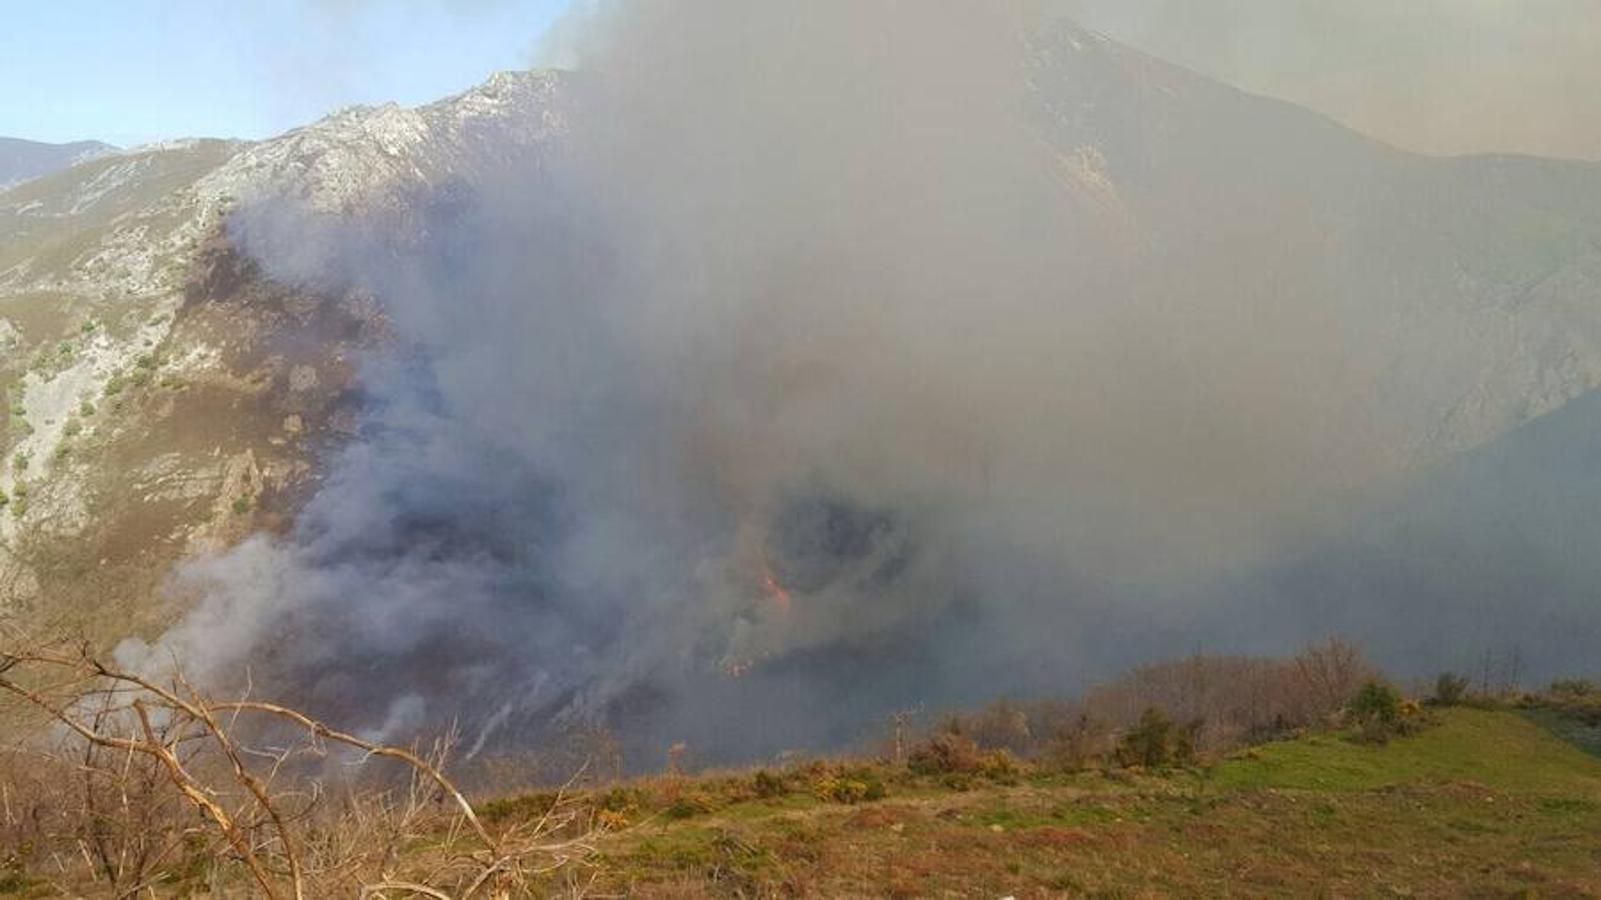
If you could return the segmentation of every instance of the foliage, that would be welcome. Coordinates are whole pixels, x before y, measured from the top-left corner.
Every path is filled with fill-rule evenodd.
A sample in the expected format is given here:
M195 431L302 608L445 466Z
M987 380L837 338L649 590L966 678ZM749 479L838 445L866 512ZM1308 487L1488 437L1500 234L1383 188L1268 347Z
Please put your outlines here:
M1359 740L1382 744L1403 730L1403 698L1392 685L1374 678L1365 683L1352 699L1348 707L1348 716Z
M1433 696L1431 700L1435 705L1444 706L1454 706L1461 702L1467 694L1468 686L1468 681L1465 677L1449 672L1445 672L1440 674L1436 680Z
M1123 736L1118 745L1116 756L1118 763L1126 767L1162 768L1172 765L1186 765L1194 761L1196 748L1195 737L1201 728L1198 722L1182 727L1178 726L1161 710L1152 706L1143 713L1138 725Z
M1351 715L1359 722L1379 722L1385 724L1392 724L1400 719L1402 698L1398 691L1388 683L1375 679L1365 683L1352 699L1349 707Z
M1548 693L1556 697L1571 699L1585 698L1601 694L1596 685L1591 680L1580 678L1554 680L1548 689Z
M764 769L756 772L753 778L753 788L757 798L770 799L779 797L789 793L789 785L783 776Z
M929 740L914 748L908 756L908 766L912 772L921 775L941 775L949 773L977 773L983 766L983 757L977 744L960 731L947 730L933 736Z
M887 790L883 782L872 771L863 769L852 772L843 773L836 777L826 777L818 781L813 788L814 794L820 799L825 801L852 805L860 803L881 800L887 795Z

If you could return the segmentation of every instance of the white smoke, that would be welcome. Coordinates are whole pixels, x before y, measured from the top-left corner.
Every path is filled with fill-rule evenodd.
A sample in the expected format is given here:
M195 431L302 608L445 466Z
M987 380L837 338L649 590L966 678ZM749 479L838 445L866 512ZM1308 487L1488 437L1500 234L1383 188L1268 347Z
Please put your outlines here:
M729 753L818 739L910 694L934 699L1048 684L1109 659L1136 657L1190 615L1170 608L1174 588L1248 562L1332 492L1394 470L1399 437L1372 408L1374 337L1352 326L1367 310L1281 290L1306 233L1293 208L1206 209L1214 185L1183 186L1179 201L1202 237L1146 235L1090 152L1052 140L1054 62L1031 38L1041 26L1022 5L884 0L632 0L601 5L570 28L581 73L566 80L571 130L557 153L522 161L430 208L420 229L397 237L374 223L322 220L280 203L242 210L232 234L275 278L324 290L368 290L382 299L401 341L394 355L368 364L369 422L287 538L258 538L181 576L204 601L166 640L188 663L221 680L248 660L263 680L343 715L383 722L399 698L412 721L464 719L532 734L549 722L604 716L654 736L721 727ZM1052 53L1094 39L1069 30Z

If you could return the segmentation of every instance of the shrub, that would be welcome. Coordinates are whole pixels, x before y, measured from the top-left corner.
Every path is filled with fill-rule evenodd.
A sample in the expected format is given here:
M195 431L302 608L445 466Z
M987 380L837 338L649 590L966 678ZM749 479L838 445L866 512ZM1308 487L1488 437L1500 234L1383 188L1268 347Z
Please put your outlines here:
M814 787L814 794L820 799L825 801L853 805L858 803L881 799L887 794L881 781L871 776L860 773L846 773L836 777L827 777L817 782Z
M946 731L932 737L926 742L913 749L908 757L908 766L912 772L921 775L937 775L951 773L971 774L980 771L983 765L983 758L976 744L962 733Z
M716 811L717 805L713 798L703 793L693 793L681 797L670 805L665 812L666 816L671 819L684 819L710 813Z
M951 790L961 792L971 790L974 784L974 778L970 773L958 772L952 772L944 775L941 779L941 784Z
M759 799L770 799L782 796L789 793L789 787L782 775L775 774L765 770L756 771L753 781L754 792Z
M1400 718L1402 698L1396 689L1387 683L1377 680L1370 680L1362 686L1350 703L1350 714L1359 722L1376 722L1388 725L1393 724Z
M982 759L981 766L981 773L988 779L1004 784L1016 784L1021 773L1021 767L1016 757L1009 750L1001 749L985 754Z
M1453 706L1461 702L1466 695L1468 686L1467 678L1448 672L1440 674L1436 680L1432 702L1440 706Z
M1597 688L1595 684L1587 679L1577 678L1556 680L1548 687L1548 693L1558 697L1567 698L1583 698L1597 693Z
M1067 772L1078 772L1086 768L1093 759L1103 756L1106 751L1107 730L1088 715L1081 712L1075 715L1059 716L1045 751L1045 761L1054 768Z
M1394 687L1383 681L1369 680L1357 693L1348 706L1348 716L1356 730L1356 736L1359 740L1375 743L1384 743L1393 737L1406 731L1416 723L1416 704L1404 700Z
M1146 769L1156 769L1171 759L1174 742L1174 721L1154 705L1140 715L1140 722L1117 742L1117 762L1122 765L1145 765Z
M644 792L637 788L631 787L618 787L607 791L599 797L599 808L604 811L624 813L633 811L644 805L647 798Z
M962 732L968 735L981 747L988 749L1004 749L1016 754L1026 753L1031 745L1034 737L1028 713L1021 705L1009 700L1000 700L977 712L962 719Z

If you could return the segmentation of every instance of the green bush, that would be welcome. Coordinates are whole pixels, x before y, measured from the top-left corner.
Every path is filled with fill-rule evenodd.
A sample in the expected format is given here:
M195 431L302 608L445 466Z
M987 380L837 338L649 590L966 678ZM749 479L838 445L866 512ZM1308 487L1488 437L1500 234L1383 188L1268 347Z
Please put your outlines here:
M1364 684L1349 704L1348 716L1356 731L1356 738L1361 741L1375 743L1385 743L1391 738L1403 733L1419 721L1415 715L1409 720L1403 716L1404 707L1415 712L1416 703L1404 702L1398 691L1388 683L1377 680L1370 680Z
M1375 722L1385 724L1393 724L1399 720L1402 699L1398 691L1386 682L1371 680L1364 684L1352 700L1350 706L1351 715L1360 723Z
M1150 706L1140 717L1140 722L1117 742L1117 762L1125 767L1132 765L1142 765L1148 769L1156 769L1173 761L1178 743L1178 734L1171 719L1155 706Z
M1454 706L1461 702L1466 696L1468 687L1468 680L1464 677L1448 672L1440 674L1436 680L1432 702L1440 706Z

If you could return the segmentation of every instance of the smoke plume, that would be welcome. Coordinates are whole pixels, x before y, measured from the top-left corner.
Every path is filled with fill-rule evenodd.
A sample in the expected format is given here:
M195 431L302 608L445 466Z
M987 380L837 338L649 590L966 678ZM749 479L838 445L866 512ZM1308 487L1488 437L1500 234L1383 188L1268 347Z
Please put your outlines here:
M185 569L179 584L204 600L165 640L191 668L224 682L249 665L256 683L390 737L460 720L476 747L594 720L618 725L644 753L677 739L735 756L847 739L895 704L1080 687L1081 676L1183 641L1179 588L1248 564L1330 494L1396 470L1399 435L1370 410L1372 338L1349 325L1363 310L1287 297L1273 277L1241 279L1241 259L1134 237L1127 199L1102 186L1092 157L1052 140L1039 95L1052 63L1032 48L1037 23L1022 4L822 0L799 4L717 0L625 0L587 11L569 28L577 72L563 77L563 139L422 201L406 228L316 216L287 202L246 205L231 234L276 279L325 291L369 292L385 305L398 346L364 365L367 419L289 535L263 536ZM1303 236L1288 213L1252 210L1266 269ZM1204 232L1222 243L1240 226L1222 220Z

